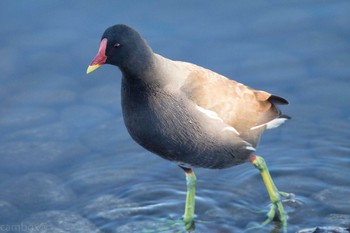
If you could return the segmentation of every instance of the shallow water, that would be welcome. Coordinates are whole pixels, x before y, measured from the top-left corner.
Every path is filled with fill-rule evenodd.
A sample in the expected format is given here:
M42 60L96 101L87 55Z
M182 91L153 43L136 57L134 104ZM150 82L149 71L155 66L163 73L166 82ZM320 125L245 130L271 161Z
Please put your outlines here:
M217 3L210 1L173 2L169 1L129 1L125 2L77 1L34 1L28 2L0 1L0 55L1 84L0 91L1 108L0 113L0 232L184 232L180 219L183 212L186 191L184 174L178 167L146 151L132 141L123 124L120 105L120 73L115 67L105 66L86 77L85 70L97 51L100 37L106 27L118 23L125 23L138 29L156 52L173 59L188 61L209 68L250 86L283 96L291 102L282 110L293 118L280 128L266 132L256 153L265 157L277 187L281 190L294 193L297 197L284 203L288 214L288 232L321 226L350 227L350 91L350 2L345 1L291 1L287 2L241 1ZM240 232L262 221L269 208L269 200L260 176L249 163L223 170L197 169L196 232ZM254 232L278 232L278 225L271 224Z

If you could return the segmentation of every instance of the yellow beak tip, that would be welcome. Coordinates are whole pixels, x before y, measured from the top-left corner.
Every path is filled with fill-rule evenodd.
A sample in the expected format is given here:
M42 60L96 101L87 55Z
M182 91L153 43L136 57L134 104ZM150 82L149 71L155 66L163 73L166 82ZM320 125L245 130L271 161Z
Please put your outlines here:
M91 65L89 66L88 67L86 73L88 74L92 72L101 66L102 65Z

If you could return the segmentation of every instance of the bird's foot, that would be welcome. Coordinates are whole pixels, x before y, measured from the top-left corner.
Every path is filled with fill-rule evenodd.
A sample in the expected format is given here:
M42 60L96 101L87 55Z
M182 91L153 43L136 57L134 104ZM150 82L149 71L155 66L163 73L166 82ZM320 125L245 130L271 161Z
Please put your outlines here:
M260 225L263 226L269 223L274 220L278 220L281 224L281 228L283 229L283 232L287 232L287 219L285 211L283 206L281 197L292 199L290 198L294 198L294 194L291 194L283 192L279 192L272 179L266 164L263 158L259 156L252 155L250 159L250 162L259 170L264 182L270 198L272 204L267 216L266 220Z
M191 219L185 219L184 217L183 221L185 226L186 231L190 232L195 230L195 222L193 218Z
M287 232L287 217L285 212L284 209L281 198L282 197L289 198L287 199L293 198L294 194L285 193L283 192L279 192L280 198L272 203L270 209L264 222L261 223L262 226L264 226L275 220L280 222L283 232Z
M274 221L276 223L275 227L275 231L280 232L281 229L283 233L287 233L287 216L284 209L283 205L283 201L281 198L292 199L294 199L294 194L290 193L280 192L278 192L280 198L276 201L271 203L271 206L269 211L268 211L266 219L263 222L259 224L255 224L252 226L248 227L247 231L252 231L261 228Z
M287 221L286 220L286 216L283 205L281 197L288 199L294 199L295 197L294 193L279 192L279 199L275 201L275 202L271 204L270 210L267 215L267 219L261 224L264 225L265 225L269 223L273 220L281 221L282 225L286 225Z

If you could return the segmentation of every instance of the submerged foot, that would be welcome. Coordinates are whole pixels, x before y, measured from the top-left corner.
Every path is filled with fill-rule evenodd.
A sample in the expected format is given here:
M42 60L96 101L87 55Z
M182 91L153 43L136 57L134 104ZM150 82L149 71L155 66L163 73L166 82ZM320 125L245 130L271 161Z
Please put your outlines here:
M195 223L193 219L191 220L185 220L184 218L184 223L186 231L191 232L195 230Z

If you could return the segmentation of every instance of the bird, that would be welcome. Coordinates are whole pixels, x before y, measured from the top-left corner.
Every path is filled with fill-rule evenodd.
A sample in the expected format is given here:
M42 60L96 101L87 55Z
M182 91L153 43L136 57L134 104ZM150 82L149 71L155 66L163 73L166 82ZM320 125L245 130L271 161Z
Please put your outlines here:
M171 60L154 52L143 37L133 28L124 24L118 24L107 28L102 36L97 54L88 67L87 74L106 64L117 66L122 73L121 84L121 102L123 119L129 134L137 143L147 150L167 160L171 161L184 170L186 177L187 188L185 208L183 219L186 230L194 229L196 177L192 169L197 168L221 169L232 167L249 161L260 171L272 204L266 220L261 225L267 224L277 218L282 224L285 232L287 225L286 215L281 200L286 193L279 192L275 186L263 157L254 154L261 136L266 129L277 127L290 118L282 113L278 106L288 104L287 100L279 96L263 91L254 89L203 67L187 62Z

